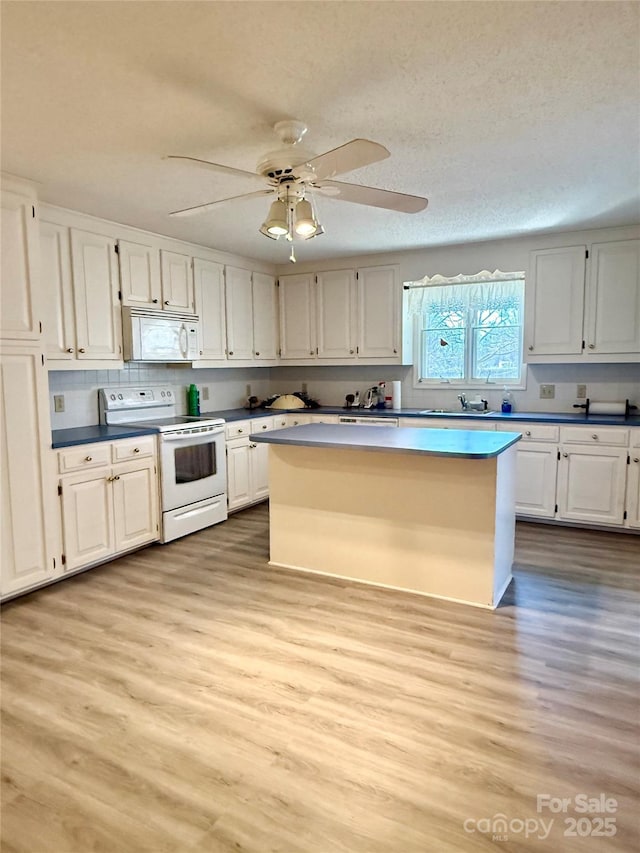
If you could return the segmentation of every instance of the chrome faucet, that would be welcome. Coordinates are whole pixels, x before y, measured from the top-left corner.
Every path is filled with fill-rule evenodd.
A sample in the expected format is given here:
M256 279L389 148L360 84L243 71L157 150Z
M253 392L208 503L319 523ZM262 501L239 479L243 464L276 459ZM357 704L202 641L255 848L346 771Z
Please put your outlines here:
M462 410L465 411L468 409L468 401L467 401L465 393L464 392L460 394L459 393L458 398L461 404Z

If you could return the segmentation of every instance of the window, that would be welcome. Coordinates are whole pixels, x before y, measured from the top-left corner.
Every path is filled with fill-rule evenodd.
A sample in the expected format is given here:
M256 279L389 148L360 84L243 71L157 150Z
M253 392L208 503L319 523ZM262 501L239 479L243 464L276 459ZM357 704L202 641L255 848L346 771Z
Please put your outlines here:
M523 273L499 274L510 278L481 278L498 274L487 274L443 280L440 276L410 284L409 306L416 322L416 372L419 383L445 383L465 385L492 383L518 385L522 383L524 286Z

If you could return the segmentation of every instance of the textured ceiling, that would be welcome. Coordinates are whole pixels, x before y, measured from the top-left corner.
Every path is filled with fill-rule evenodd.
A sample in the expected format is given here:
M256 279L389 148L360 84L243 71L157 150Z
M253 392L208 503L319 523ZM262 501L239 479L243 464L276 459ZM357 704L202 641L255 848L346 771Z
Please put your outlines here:
M491 239L535 232L628 224L639 220L639 3L633 2L323 2L18 2L2 1L2 169L40 182L39 195L45 201L254 258L283 263L289 250L257 233L269 204L264 197L226 205L195 219L168 219L168 211L257 189L255 182L161 159L168 153L201 157L252 171L263 153L279 146L271 127L278 119L299 118L308 123L307 146L319 153L361 136L388 147L392 158L340 177L345 180L429 197L431 205L422 213L408 216L321 197L318 210L327 234L299 246L301 260Z

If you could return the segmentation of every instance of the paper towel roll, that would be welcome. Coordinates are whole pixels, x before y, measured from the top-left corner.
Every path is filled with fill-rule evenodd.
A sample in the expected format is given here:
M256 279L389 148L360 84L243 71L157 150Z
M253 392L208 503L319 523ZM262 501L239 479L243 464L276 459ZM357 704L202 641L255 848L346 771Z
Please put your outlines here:
M401 381L395 380L392 383L392 406L393 410L401 408L401 391L402 385Z
M626 402L589 402L589 414L598 414L625 415L626 411Z

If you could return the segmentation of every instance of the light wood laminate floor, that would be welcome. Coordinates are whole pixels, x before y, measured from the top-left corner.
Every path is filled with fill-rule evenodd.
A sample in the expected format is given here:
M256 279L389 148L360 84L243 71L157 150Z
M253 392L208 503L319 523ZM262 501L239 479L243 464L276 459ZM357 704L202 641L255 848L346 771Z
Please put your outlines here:
M268 509L264 505L235 515L223 524L165 546L155 546L5 605L2 632L3 733L2 853L164 853L269 853L415 853L461 851L631 851L638 848L638 640L640 540L632 536L522 524L518 526L515 577L502 606L495 612L268 567ZM565 819L585 815L535 811L538 793L570 798L582 793L616 798L615 837L565 837ZM500 813L510 822L507 839L495 840L480 821ZM555 819L547 838L538 819ZM579 829L599 829L594 814Z

